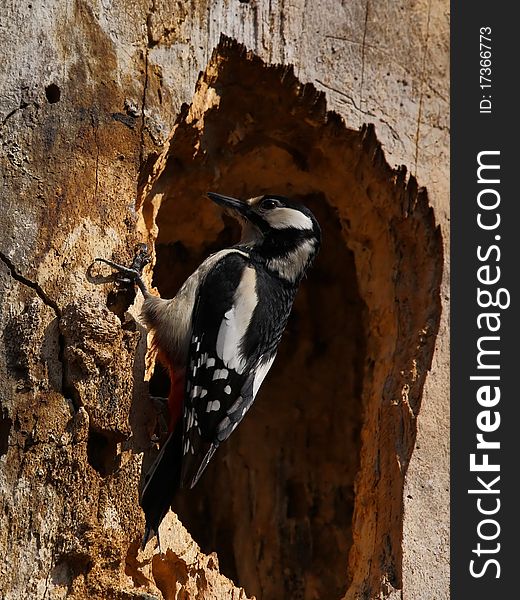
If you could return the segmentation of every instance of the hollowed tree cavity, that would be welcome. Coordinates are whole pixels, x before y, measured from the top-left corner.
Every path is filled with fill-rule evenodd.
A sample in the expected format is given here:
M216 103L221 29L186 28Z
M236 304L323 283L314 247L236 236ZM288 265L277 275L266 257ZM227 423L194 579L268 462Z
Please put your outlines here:
M183 523L206 552L217 551L222 571L259 598L305 597L305 590L310 589L339 598L346 590L345 568L352 537L351 526L354 496L354 481L358 470L362 408L361 396L365 353L364 306L357 288L353 254L342 241L339 219L324 197L320 195L302 199L313 209L323 229L324 241L321 255L299 293L274 366L246 419L226 444L222 446L196 489L186 493L175 507ZM164 296L173 295L191 269L215 247L198 236L198 247L190 249L192 243L179 228L180 239L172 243L158 242L155 283ZM238 233L230 224L229 231L236 242ZM161 232L161 216L157 221Z
M406 182L404 169L393 171L387 164L371 127L349 131L338 116L326 111L325 98L310 85L301 86L289 68L267 66L239 46L224 39L198 83L192 105L182 111L166 149L143 176L141 195L143 220L156 245L155 283L164 298L173 296L186 277L210 253L238 240L238 227L204 196L208 190L244 198L270 192L299 198L313 210L323 228L323 250L300 290L277 357L254 405L238 429L218 452L195 490L186 492L175 507L181 520L206 552L217 551L221 570L258 599L371 597L386 589L401 587L401 549L404 477L415 441L415 423L425 376L429 368L440 315L439 288L442 265L440 238L425 192L418 189L412 177Z

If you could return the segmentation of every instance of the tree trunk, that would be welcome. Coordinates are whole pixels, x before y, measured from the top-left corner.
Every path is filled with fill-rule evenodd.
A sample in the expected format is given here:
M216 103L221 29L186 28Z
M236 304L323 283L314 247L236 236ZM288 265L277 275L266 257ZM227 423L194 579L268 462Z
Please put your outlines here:
M448 70L449 19L447 3L411 2L226 0L222 2L49 0L43 4L6 2L0 31L4 62L0 102L3 183L0 261L2 355L0 359L0 589L2 599L126 598L391 599L448 598L448 448L449 412L447 283L449 138ZM203 196L210 190L245 197L271 192L300 198L313 209L323 229L323 250L299 293L275 364L246 420L218 452L197 488L180 496L161 526L161 544L139 550L144 521L138 498L143 469L153 460L165 431L163 410L149 397L167 394L168 378L154 363L139 316L140 294L115 284L95 256L129 264L139 242L147 243L154 259L144 275L163 297L172 297L186 277L208 254L237 240L237 228Z

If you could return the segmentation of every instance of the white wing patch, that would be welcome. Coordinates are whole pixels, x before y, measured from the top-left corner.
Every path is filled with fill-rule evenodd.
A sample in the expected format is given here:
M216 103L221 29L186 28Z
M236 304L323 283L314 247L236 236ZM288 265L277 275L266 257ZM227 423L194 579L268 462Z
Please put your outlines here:
M234 294L233 305L225 314L219 329L216 347L218 356L227 368L235 370L238 374L242 374L245 367L245 360L240 354L240 346L249 326L253 313L258 301L256 290L256 274L254 268L246 267L243 272L241 280Z
M172 356L176 356L178 362L182 363L187 356L191 337L192 315L201 283L217 262L230 254L238 254L244 257L249 258L247 253L235 248L227 248L210 255L200 266L184 283L177 294L173 299L167 300L152 296L144 301L142 315L148 326L153 332L156 341L161 349L167 349ZM193 343L198 343L200 339L194 339ZM171 323L175 323L175 327L171 327Z
M296 249L279 258L273 258L266 262L266 266L270 269L277 272L279 276L290 281L296 281L305 269L312 254L315 254L315 244L313 240L305 240L300 243Z
M263 217L269 224L272 228L277 229L291 228L305 230L313 230L313 222L308 216L297 210L285 207L281 207L269 211L264 214Z

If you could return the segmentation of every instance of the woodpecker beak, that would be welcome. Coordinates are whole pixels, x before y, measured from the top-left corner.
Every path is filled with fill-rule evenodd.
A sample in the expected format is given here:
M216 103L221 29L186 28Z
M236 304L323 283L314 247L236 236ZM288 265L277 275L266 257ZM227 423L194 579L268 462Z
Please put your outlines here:
M207 196L217 204L231 210L231 212L238 213L240 216L247 217L250 210L249 205L245 202L231 197L225 196L211 192L207 192Z

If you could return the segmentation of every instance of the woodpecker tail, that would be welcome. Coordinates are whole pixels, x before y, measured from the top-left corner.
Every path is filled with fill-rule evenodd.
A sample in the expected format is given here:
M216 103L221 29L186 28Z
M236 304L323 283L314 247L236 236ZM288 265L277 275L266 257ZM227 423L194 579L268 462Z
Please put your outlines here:
M182 419L177 422L174 430L169 436L147 474L139 503L145 512L146 526L141 548L144 548L149 539L158 534L159 526L169 509L180 486L182 447Z

